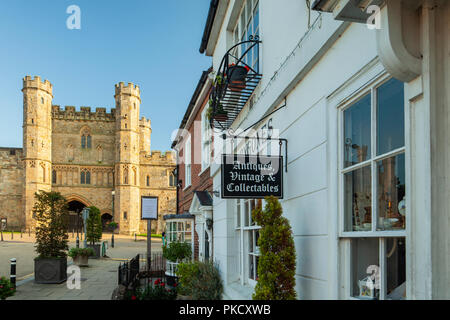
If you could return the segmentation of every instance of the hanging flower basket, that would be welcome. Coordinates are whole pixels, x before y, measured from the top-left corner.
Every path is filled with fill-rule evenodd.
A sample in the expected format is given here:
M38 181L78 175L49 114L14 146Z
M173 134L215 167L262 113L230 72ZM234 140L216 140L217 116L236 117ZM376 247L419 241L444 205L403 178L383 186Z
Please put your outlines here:
M231 91L237 92L241 91L246 88L246 77L250 69L246 66L237 66L233 64L229 66L227 71L228 87Z

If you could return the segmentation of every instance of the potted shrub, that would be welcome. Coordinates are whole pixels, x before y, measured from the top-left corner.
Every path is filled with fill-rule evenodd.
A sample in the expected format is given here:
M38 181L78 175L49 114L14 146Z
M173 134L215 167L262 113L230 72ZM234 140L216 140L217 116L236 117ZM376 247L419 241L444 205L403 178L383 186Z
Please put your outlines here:
M166 271L167 281L170 286L173 286L177 281L176 269L178 264L183 261L190 258L192 254L191 245L188 243L175 241L170 243L166 246L163 246L163 257L168 260L170 265L169 272Z
M89 257L94 255L94 252L92 248L71 248L68 254L73 260L75 264L76 265L82 267L87 267L88 265L88 259Z
M252 218L261 227L258 242L260 249L260 256L257 270L259 279L255 287L255 291L253 295L253 300L296 300L295 283L296 257L294 242L291 229L288 219L282 216L282 209L281 205L276 197L271 196L265 198L266 204L264 210L259 207L255 208L252 212Z
M102 239L102 223L101 218L100 211L96 206L92 206L88 208L90 209L88 218L86 221L86 239L89 244L87 246L88 248L92 248L94 252L93 258L100 258L100 254L101 244L97 243Z
M246 77L248 73L249 69L250 70L248 66L236 66L235 64L231 64L228 68L227 73L228 84L228 88L232 91L239 92L246 88Z
M0 300L4 300L9 297L14 295L15 291L15 290L9 279L8 279L4 277L0 277Z
M181 263L178 265L177 274L179 282L178 285L178 300L185 300L190 299L197 300L219 300L222 298L223 290L223 284L217 267L213 262L209 261L204 262L196 261L195 262Z
M36 250L38 255L35 259L35 283L61 283L67 280L67 257L66 250L68 250L67 218L68 208L67 200L58 192L49 192L42 191L35 193L36 201L33 210L36 221Z

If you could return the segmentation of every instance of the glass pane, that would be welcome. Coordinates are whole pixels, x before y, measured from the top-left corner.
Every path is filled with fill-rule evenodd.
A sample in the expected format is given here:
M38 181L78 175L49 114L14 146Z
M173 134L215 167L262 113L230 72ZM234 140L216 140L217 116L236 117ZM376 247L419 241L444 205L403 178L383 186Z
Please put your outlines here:
M371 95L369 94L344 111L344 168L367 160L371 157Z
M373 274L379 274L379 249L379 238L354 238L351 243L351 271L352 289L351 294L352 296L364 299L379 299L379 278L377 279Z
M256 275L256 279L254 280L258 281L259 280L258 275L258 268L259 258L257 255L255 258L256 263L255 267Z
M378 216L378 229L382 230L405 229L405 154L401 154L396 156L378 161L377 164L377 180L378 186L377 190Z
M191 222L189 221L187 221L185 225L185 231L191 231Z
M184 241L188 242L188 243L192 241L192 233L190 232L185 232L184 237L185 235Z
M255 280L255 263L254 258L256 258L252 255L249 255L249 278Z
M377 89L377 141L377 154L380 155L404 146L404 84L396 79L392 79Z
M249 253L253 253L254 251L254 241L253 236L254 236L252 231L246 233L248 233L248 251Z
M241 226L241 209L240 200L236 200L237 202L237 214L236 219L237 219L236 223L237 222L236 226L239 227Z
M371 203L372 199L371 188L371 166L367 166L348 173L344 174L345 192L344 196L345 226L345 231L371 231Z
M386 299L399 300L406 299L406 270L405 247L405 238L386 238Z
M249 220L250 204L248 200L245 200L244 206L245 204L244 215L244 226L249 226Z

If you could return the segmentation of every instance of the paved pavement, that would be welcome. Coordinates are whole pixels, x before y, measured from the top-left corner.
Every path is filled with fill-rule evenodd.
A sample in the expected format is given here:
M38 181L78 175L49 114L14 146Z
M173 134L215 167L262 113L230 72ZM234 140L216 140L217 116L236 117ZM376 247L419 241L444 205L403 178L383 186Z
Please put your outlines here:
M102 241L108 241L107 258L97 259L89 259L89 267L85 268L81 268L81 290L68 289L66 283L57 285L39 284L34 284L34 258L36 254L34 250L34 238L24 234L22 238L14 236L14 240L9 240L4 237L6 241L0 242L0 274L9 278L10 268L10 261L9 259L13 257L17 259L17 291L15 296L8 299L23 300L33 299L44 300L68 299L87 300L93 299L96 300L110 299L112 292L117 285L117 268L121 262L130 259L139 253L146 253L146 238L142 237L137 237L137 241L134 241L134 237L118 235L115 235L115 248L110 248L111 234L105 234ZM152 253L161 252L162 243L160 238L152 238ZM75 243L70 234L70 239L69 247L74 247ZM72 262L71 258L68 258L68 264Z

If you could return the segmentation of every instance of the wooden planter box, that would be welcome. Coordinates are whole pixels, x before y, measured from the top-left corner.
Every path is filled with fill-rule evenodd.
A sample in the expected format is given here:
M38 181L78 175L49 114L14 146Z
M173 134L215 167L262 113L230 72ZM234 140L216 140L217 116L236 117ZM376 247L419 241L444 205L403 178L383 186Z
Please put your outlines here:
M67 279L67 258L45 258L41 259L35 259L34 262L35 278L35 282L41 284L56 284L65 282Z

